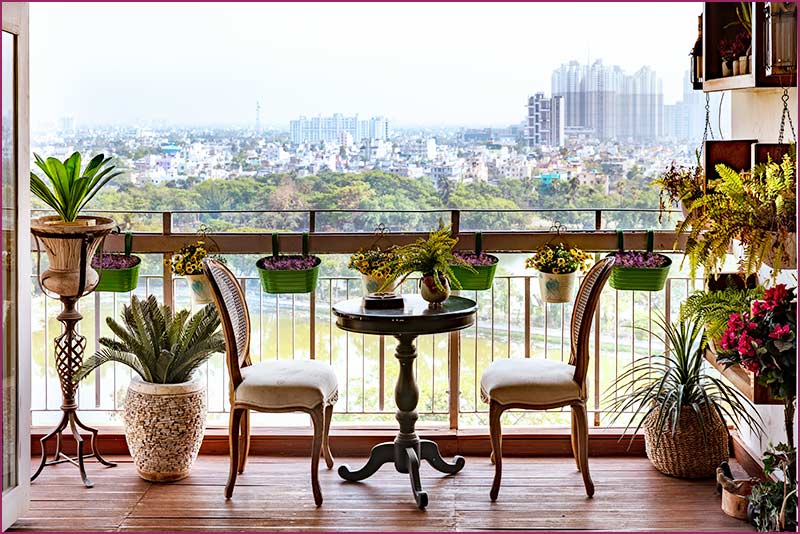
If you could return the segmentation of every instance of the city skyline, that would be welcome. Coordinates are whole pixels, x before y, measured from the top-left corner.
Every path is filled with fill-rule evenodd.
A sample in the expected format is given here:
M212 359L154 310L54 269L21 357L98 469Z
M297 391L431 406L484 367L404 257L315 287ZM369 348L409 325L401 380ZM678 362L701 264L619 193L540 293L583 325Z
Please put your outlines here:
M187 13L185 5L165 4L94 4L32 4L31 9L31 55L31 94L34 128L73 115L80 124L162 123L176 125L254 125L256 101L261 105L261 126L282 129L296 116L344 115L386 116L397 128L435 126L504 126L525 120L524 97L549 88L551 71L563 62L602 60L631 72L648 65L664 80L665 104L680 100L687 58L674 52L677 46L694 42L700 4L463 4L266 4L200 4ZM645 11L665 22L657 27L642 29L631 23ZM152 29L144 38L136 29L144 18ZM92 68L76 68L75 58L91 58ZM92 26L93 32L74 32L75 26ZM595 22L601 13L607 21L599 28ZM108 24L123 19L125 24Z

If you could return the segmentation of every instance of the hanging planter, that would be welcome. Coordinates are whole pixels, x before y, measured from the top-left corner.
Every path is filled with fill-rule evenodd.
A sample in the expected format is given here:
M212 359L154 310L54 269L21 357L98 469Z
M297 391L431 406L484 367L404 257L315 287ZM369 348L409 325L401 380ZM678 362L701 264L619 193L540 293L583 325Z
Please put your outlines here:
M100 277L99 282L95 289L96 291L115 292L129 292L136 288L138 284L139 271L141 264L141 258L131 254L133 237L131 233L127 232L124 239L125 245L124 254L102 253L93 257L92 262L92 267L99 271Z
M526 268L533 268L539 271L539 279L541 298L548 303L566 303L571 302L578 271L587 272L591 265L591 256L579 248L574 248L563 242L557 242L557 244L547 243L535 252L532 257L526 259ZM556 231L556 238L560 237L565 227L557 222L550 229Z
M308 246L309 237L308 233L302 233L302 255L280 255L278 233L272 233L272 256L266 256L258 260L256 264L264 291L271 294L292 293L307 293L312 292L316 289L319 273L319 268L321 261L319 257L308 254Z
M170 261L172 273L185 277L189 286L192 306L207 305L213 301L210 285L202 270L202 262L204 258L209 257L214 258L224 263L227 261L216 254L219 249L216 243L209 234L211 229L205 225L201 225L198 235L202 238L193 243L183 245L179 251L173 255Z
M397 257L394 246L383 250L375 244L371 248L357 251L350 256L348 267L361 273L363 294L367 295L375 292L392 293L397 289L396 276L394 272L393 263Z
M639 251L624 251L624 238L622 230L617 230L618 251L608 255L615 258L615 263L609 279L609 285L615 289L620 290L659 291L663 289L673 261L665 255L653 252L653 245L654 235L652 230L647 230L647 250L643 252Z
M495 256L482 252L482 233L478 231L475 235L475 253L468 253L456 251L453 254L471 266L474 272L464 267L456 265L452 266L452 270L455 277L459 282L463 290L487 290L491 288L499 259Z
M539 277L540 293L543 300L548 303L567 303L572 300L572 296L577 278L577 270L570 273L558 274L541 272Z

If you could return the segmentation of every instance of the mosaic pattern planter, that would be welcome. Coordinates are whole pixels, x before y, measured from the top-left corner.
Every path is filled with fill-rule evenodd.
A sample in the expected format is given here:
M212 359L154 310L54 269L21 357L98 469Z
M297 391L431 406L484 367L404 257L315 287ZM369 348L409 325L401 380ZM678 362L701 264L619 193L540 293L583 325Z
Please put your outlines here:
M156 384L142 381L138 376L132 378L125 401L124 414L126 441L140 477L146 480L156 482L177 481L187 476L197 456L203 438L207 413L206 384L199 380L177 384Z

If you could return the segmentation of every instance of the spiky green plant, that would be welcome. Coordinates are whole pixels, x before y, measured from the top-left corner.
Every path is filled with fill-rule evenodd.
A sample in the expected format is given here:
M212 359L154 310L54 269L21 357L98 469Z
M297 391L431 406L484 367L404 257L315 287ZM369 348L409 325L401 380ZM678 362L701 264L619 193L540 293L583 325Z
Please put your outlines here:
M45 160L34 152L35 163L43 172L52 187L48 187L44 180L31 170L30 176L31 182L31 192L56 211L63 221L72 222L76 220L80 212L97 193L105 185L113 178L121 174L121 171L114 172L115 166L107 166L112 157L105 158L103 154L99 154L92 158L86 167L81 173L81 154L76 152L62 162L56 158L50 157Z
M395 257L390 265L391 271L402 277L398 285L413 272L420 272L423 276L432 275L436 286L440 290L445 290L439 276L446 276L454 288L460 289L461 285L451 269L454 264L476 272L466 261L455 256L452 251L458 240L451 235L450 227L441 226L438 230L431 232L427 239L420 238L415 242L398 248L395 252Z
M697 291L689 295L680 308L679 320L683 321L694 320L698 321L705 326L705 340L717 340L721 337L727 326L728 319L732 313L741 313L749 309L752 301L763 297L764 291L763 285L752 289L740 289L731 287L716 291Z
M108 317L106 323L118 339L102 337L98 342L104 347L86 360L73 377L76 383L106 362L115 361L126 365L135 371L145 381L153 383L174 384L190 381L194 371L216 352L222 352L225 348L223 334L218 330L220 320L214 304L209 304L191 317L189 310L182 310L174 314L168 305L160 306L152 294L145 301L133 296L130 304L123 307L121 324Z
M771 161L757 166L750 172L738 172L725 165L717 165L716 170L721 178L709 182L708 193L691 204L690 215L678 227L678 232L688 232L685 255L689 260L690 271L693 276L698 266L703 266L707 273L719 273L733 239L741 240L744 250L741 268L746 275L757 271L765 258L771 255L775 258L773 272L778 273L792 245L789 234L796 233L796 174L793 154L785 154L780 164Z
M752 430L759 433L763 431L760 421L754 414L752 403L734 388L715 375L704 362L704 350L701 345L702 326L698 320L680 321L674 324L667 323L661 316L653 320L665 334L664 339L655 333L650 333L670 348L667 353L640 358L631 363L618 377L607 393L607 398L610 402L610 411L614 413L612 424L624 414L633 414L623 430L627 433L635 422L634 436L649 416L655 414L659 437L656 442L656 448L660 443L660 437L667 431L674 436L679 428L680 416L684 407L690 408L696 414L699 427L704 439L710 426L707 416L714 410L725 420L738 426L744 423Z

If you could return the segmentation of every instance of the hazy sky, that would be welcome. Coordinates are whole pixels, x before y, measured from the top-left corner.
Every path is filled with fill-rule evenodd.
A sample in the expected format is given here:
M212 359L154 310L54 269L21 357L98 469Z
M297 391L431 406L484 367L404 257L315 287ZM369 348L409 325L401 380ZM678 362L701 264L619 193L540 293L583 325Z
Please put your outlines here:
M332 114L386 115L397 126L434 125L505 125L522 121L526 96L540 90L550 93L551 72L564 61L600 58L631 73L643 65L651 65L663 80L666 104L680 99L689 51L696 38L701 3L520 3L254 4L31 3L31 108L34 127L54 122L61 116L74 116L79 123L126 123L157 120L177 124L253 125L256 101L260 101L262 125L287 128L289 120L299 115Z

